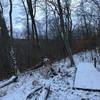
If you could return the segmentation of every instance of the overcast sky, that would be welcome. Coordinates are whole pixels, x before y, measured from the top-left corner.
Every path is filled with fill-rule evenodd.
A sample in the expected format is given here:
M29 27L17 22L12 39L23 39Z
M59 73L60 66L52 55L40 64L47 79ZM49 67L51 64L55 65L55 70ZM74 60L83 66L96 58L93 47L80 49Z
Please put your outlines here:
M14 32L22 32L25 27L25 22L26 16L24 11L23 13L24 8L19 5L22 5L22 1L20 0L13 0L13 5L14 3L13 8L13 14L12 12L13 17L12 15L13 20L13 24ZM3 3L4 7L4 15L7 23L9 26L9 7L7 5L9 2L9 0L4 0L1 2L5 2ZM36 15L36 20L41 20L43 17L43 12L39 9L38 8ZM79 3L80 0L72 0L72 4L71 7L74 11L75 9L75 8Z

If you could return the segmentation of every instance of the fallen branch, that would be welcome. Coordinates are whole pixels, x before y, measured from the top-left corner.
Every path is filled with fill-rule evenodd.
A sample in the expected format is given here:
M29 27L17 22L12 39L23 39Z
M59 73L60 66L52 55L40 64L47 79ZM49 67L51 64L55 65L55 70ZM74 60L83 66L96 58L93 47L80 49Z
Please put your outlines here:
M0 84L0 88L2 88L14 82L18 79L18 76L12 76L10 79Z
M50 90L50 86L48 87L44 87L42 92L39 97L38 100L47 100L47 99L49 95Z
M50 85L47 89L47 93L45 99L46 100L47 100L48 97L50 92Z
M41 87L35 88L32 92L31 90L31 94L30 92L26 98L26 100L31 99L37 91L41 90L43 87L42 85Z
M79 90L91 92L100 92L100 90L94 89L90 89L78 88L73 87L73 90Z

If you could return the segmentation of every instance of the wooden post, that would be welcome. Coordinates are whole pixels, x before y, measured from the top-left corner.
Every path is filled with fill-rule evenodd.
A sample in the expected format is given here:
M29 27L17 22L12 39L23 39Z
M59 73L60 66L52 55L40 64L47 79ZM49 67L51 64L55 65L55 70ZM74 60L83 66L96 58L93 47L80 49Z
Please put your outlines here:
M95 56L94 61L94 65L96 69L96 61L97 63L96 58Z

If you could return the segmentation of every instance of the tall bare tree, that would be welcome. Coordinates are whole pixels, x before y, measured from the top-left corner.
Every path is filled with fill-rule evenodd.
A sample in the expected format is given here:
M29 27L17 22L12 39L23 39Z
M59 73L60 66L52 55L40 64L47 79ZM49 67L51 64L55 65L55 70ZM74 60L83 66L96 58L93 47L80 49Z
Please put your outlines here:
M28 41L30 37L30 33L29 24L29 16L27 8L25 4L25 1L23 0L22 1L24 8L26 16L27 22L27 37Z
M13 28L12 17L12 13L13 7L12 0L9 0L10 6L9 14L10 22L10 45L11 49L10 53L12 60L12 65L15 69L15 74L19 74L19 70L17 64L16 56L14 48L14 46L13 41L14 43L13 38Z
M12 7L13 8L12 4L12 0L9 0L10 6L9 14L10 22L10 36L12 40L13 38L13 31L12 18L12 9L13 11Z
M39 48L39 40L37 30L35 19L36 11L36 4L37 0L34 0L32 4L32 0L27 0L28 10L31 18L32 26L32 35L33 39L35 39L34 36L36 36L36 41ZM34 7L33 8L33 6L34 6Z
M48 11L47 0L45 0L45 4L46 8L45 6L45 11L46 23L46 39L48 44Z
M62 10L63 9L61 4L61 1L60 0L57 0L57 4L58 4L59 17L60 17L60 25L61 25L61 31L63 32L61 34L62 34L62 38L63 38L65 45L65 47L68 54L71 62L71 67L72 65L75 65L74 61L72 56L72 52L70 47L69 40L68 40L68 35L69 34L67 30L67 33L65 32L65 26L64 26L64 17L63 17L63 10ZM69 16L69 14L67 16ZM67 28L69 28L68 26ZM69 17L68 17L69 18ZM69 19L68 19L69 20Z
M1 2L0 3L0 76L2 77L6 76L6 78L7 76L8 78L11 73L12 72L11 67L10 58L11 60L10 55L10 40L7 28L5 20L3 16L3 8Z
M25 1L23 0L22 1L24 8L26 16L27 22L27 37L29 44L30 42L30 27L29 18L29 14L27 8L25 4ZM28 44L28 49L27 53L28 57L27 59L28 63L28 66L30 66L30 57L31 53L30 55L31 43L29 46Z

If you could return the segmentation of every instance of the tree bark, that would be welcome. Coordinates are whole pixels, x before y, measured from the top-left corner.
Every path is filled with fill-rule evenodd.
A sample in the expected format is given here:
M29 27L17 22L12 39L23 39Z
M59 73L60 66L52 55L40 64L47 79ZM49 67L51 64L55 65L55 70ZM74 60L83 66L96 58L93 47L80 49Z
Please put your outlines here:
M27 9L25 5L25 4L24 0L22 0L22 1L26 15L27 23L27 37L29 44L30 42L30 28L29 30L30 26L29 21L29 17ZM27 56L28 61L27 59L28 63L28 66L31 66L30 62L30 58L31 54L30 51L31 47L32 46L28 45L28 49L27 53L28 57Z
M10 52L12 63L11 61L12 65L13 67L14 65L15 73L15 74L19 74L20 72L17 65L17 60L16 59L14 47L13 34L13 29L12 16L13 5L12 4L12 0L9 0L10 6L9 14L10 22Z
M45 12L46 24L46 39L48 45L48 13L47 4L47 0L45 0L45 4L46 8L45 7Z
M35 12L34 13L33 15L33 11L32 0L27 0L27 2L29 13L31 18L32 28L32 34L33 40L36 38L33 36L37 36L36 37L37 46L40 48L39 44L39 40L38 36L37 29L35 21L35 15L36 9L35 11L36 8L36 6L35 6L34 10ZM38 0L33 1L35 2L35 4L36 5L36 2ZM34 42L35 41L33 41L33 42Z
M66 50L70 59L71 65L71 66L75 65L72 55L72 53L69 42L68 38L68 34L67 36L68 33L65 33L64 22L63 15L62 8L60 0L57 0L59 12L60 22L61 29L62 33L60 34L62 34L62 38L63 38Z
M10 39L7 28L5 20L3 16L3 10L4 9L0 10L0 75L2 79L2 77L6 78L10 76L12 72L11 68L10 59ZM1 6L1 2L0 4Z

